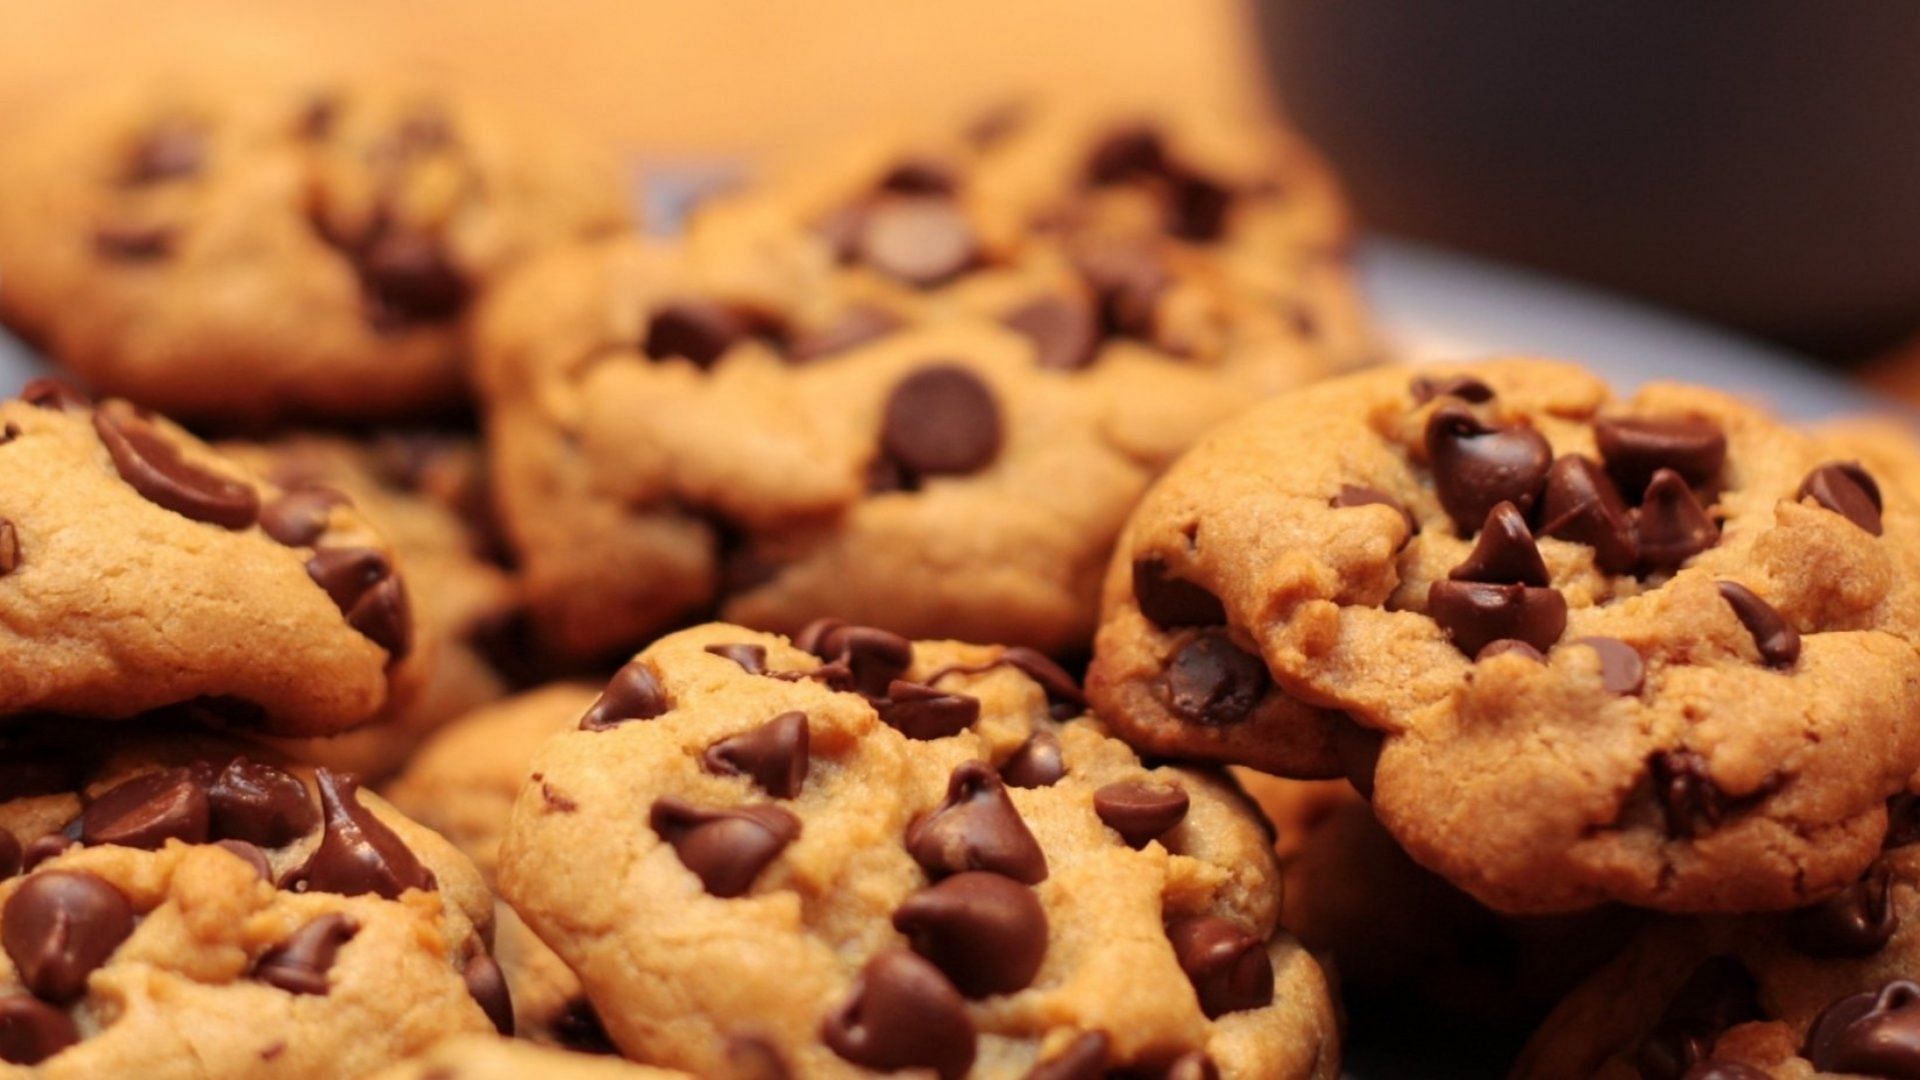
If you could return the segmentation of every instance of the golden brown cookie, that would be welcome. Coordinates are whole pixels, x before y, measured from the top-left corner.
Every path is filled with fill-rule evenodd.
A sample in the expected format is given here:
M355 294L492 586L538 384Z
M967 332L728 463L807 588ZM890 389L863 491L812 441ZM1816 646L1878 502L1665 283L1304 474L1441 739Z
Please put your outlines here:
M1267 834L1254 811L1224 778L1202 771L1147 767L1091 719L1058 720L1081 712L1077 685L1032 651L909 640L869 628L823 623L792 643L720 623L667 636L625 666L574 729L545 743L517 803L499 856L502 894L578 973L614 1041L631 1056L711 1076L857 1076L904 1069L944 1077L1082 1076L1116 1068L1228 1077L1334 1077L1339 1059L1331 1007L1318 966L1277 927L1278 884Z
M592 1057L536 1047L521 1041L479 1036L465 1036L443 1041L423 1054L369 1076L366 1080L525 1080L536 1077L546 1080L685 1080L686 1074L643 1066L603 1057Z
M1137 510L1112 567L1090 691L1120 733L1157 752L1216 757L1303 776L1345 769L1371 785L1374 811L1413 857L1494 907L1516 912L1574 909L1610 899L1671 910L1779 910L1831 895L1871 861L1886 827L1884 799L1905 786L1920 756L1920 510L1903 485L1880 485L1839 446L1796 431L1755 408L1704 389L1660 383L1622 400L1574 365L1513 359L1470 366L1361 374L1293 393L1220 428L1172 469Z

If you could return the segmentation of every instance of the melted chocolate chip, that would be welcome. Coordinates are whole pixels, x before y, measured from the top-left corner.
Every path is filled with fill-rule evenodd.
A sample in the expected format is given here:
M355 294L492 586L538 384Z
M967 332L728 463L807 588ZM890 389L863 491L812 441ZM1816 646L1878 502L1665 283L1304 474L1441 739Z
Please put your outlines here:
M1548 570L1524 518L1511 502L1501 502L1489 512L1475 546L1465 561L1454 567L1448 575L1451 580L1459 581L1544 587L1549 584Z
M716 644L707 646L703 651L732 661L749 674L759 675L766 673L766 650L763 646L751 644Z
M80 1035L70 1015L27 994L0 994L0 1061L22 1066L35 1066L81 1040Z
M214 846L227 851L245 863L252 869L259 880L270 883L272 879L271 864L264 851L254 844L245 841L232 839L223 839L214 842Z
M1645 664L1639 653L1626 643L1614 638L1594 636L1575 639L1573 644L1587 646L1596 653L1600 663L1600 672L1603 689L1611 693L1626 695L1638 694L1644 685Z
M107 881L87 872L53 870L35 874L22 883L0 910L0 940L22 983L37 997L53 1003L68 1003L85 993L87 980L134 930L135 913L126 895Z
M1004 783L1011 787L1027 789L1050 787L1064 777L1067 771L1061 745L1057 736L1050 732L1042 731L1030 736L999 769Z
M1085 180L1089 185L1102 186L1126 182L1146 176L1156 176L1165 169L1168 159L1163 137L1156 127L1145 123L1135 123L1116 128L1096 142L1089 152L1084 169Z
M956 168L949 162L936 158L920 156L909 158L897 163L884 174L876 185L878 190L896 194L945 196L953 194L959 187L960 177Z
M868 266L911 287L930 289L949 282L973 266L980 257L979 244L971 223L959 205L946 197L919 197L887 198L866 211L858 233L857 257Z
M892 683L903 675L912 664L913 644L901 636L871 627L850 626L836 620L824 619L809 625L793 640L796 647L812 653L828 663L816 674L832 688L856 692L873 699L884 697Z
M1155 250L1144 245L1112 244L1076 254L1075 265L1097 297L1102 332L1106 335L1152 341L1155 337L1161 297L1172 287L1173 279Z
M1056 662L1034 649L1022 646L1006 648L996 662L1014 667L1041 686L1050 704L1050 713L1056 719L1067 719L1079 714L1086 706L1087 700L1078 681Z
M408 889L432 890L436 885L433 876L397 835L358 800L359 780L323 767L314 772L324 816L322 839L303 865L291 871L281 883L283 888L354 896L370 894L393 900Z
M1726 457L1726 438L1716 424L1700 418L1599 418L1593 423L1596 441L1607 468L1621 491L1630 493L1644 491L1659 469L1673 469L1692 487L1711 487L1718 479Z
M269 537L287 547L310 547L327 531L333 508L350 504L350 500L340 492L325 487L311 486L287 493L264 507L260 513L259 524Z
M128 407L114 403L95 411L92 422L119 475L145 499L191 519L238 531L252 526L258 515L258 496L252 485L219 475L186 460L176 445Z
M1439 397L1450 397L1474 404L1484 404L1493 400L1495 392L1488 384L1476 377L1465 375L1442 377L1422 375L1413 378L1408 388L1416 404L1425 404Z
M1654 795L1663 817L1666 833L1671 839L1690 840L1716 829L1730 811L1733 801L1713 782L1706 758L1691 750L1657 751L1647 759Z
M1238 647L1224 630L1202 631L1180 646L1156 681L1170 711L1185 720L1217 727L1240 723L1250 716L1270 686L1270 677L1262 660Z
M970 728L980 717L980 701L969 695L943 692L926 685L895 679L889 686L887 697L872 702L882 721L911 739L924 741L948 737Z
M1028 1073L1026 1080L1106 1080L1111 1050L1111 1039L1103 1032L1092 1031L1080 1033L1062 1052L1047 1060L1038 1064Z
M909 896L893 914L893 926L908 938L913 951L934 963L967 998L979 998L1016 991L1028 987L1045 957L1048 941L1048 926L1044 910L1031 889L997 873L962 872Z
M1884 862L1876 862L1861 879L1826 901L1794 912L1788 919L1788 937L1796 949L1805 955L1825 959L1868 957L1884 947L1898 927L1898 915L1890 901L1890 871Z
M884 1072L921 1068L933 1070L943 1080L958 1080L969 1072L975 1056L976 1035L965 1001L934 965L905 949L894 948L877 954L864 965L846 1001L822 1022L822 1039L838 1056L854 1064Z
M1212 243L1225 234L1228 215L1235 197L1231 188L1188 168L1169 169L1165 189L1164 229L1168 235L1193 243Z
M1743 585L1728 581L1719 581L1717 585L1719 592L1751 635L1764 663L1773 668L1788 668L1796 663L1801 651L1800 636L1793 626L1776 610Z
M1668 1004L1655 1026L1636 1049L1634 1060L1642 1075L1650 1080L1679 1080L1693 1064L1708 1058L1719 1035L1734 1025L1765 1018L1758 1001L1758 984L1744 966L1734 957L1722 956L1706 959L1689 977Z
M1146 779L1136 779L1107 784L1095 791L1093 802L1095 813L1103 823L1117 832L1128 846L1137 850L1167 833L1183 821L1190 806L1189 796L1180 785Z
M388 652L393 660L403 659L411 649L412 628L410 607L406 590L386 554L370 548L347 547L319 549L307 562L308 574L330 597L351 627Z
M1376 505L1384 506L1398 513L1405 521L1409 537L1419 534L1419 526L1412 514L1400 501L1377 489L1343 483L1339 493L1330 500L1329 505L1335 508L1351 508Z
M1920 1076L1920 983L1896 979L1877 990L1846 996L1828 1006L1811 1024L1802 1054L1820 1072L1858 1074L1903 1080Z
M1528 426L1487 426L1463 404L1451 400L1436 407L1427 423L1424 440L1438 498L1463 535L1470 535L1500 502L1511 502L1523 513L1531 510L1551 465L1552 451L1545 438Z
M848 309L823 329L798 335L787 348L787 357L795 363L805 363L850 351L858 347L883 338L902 328L905 324L899 317L884 309L868 306L858 306Z
M309 832L321 821L307 786L293 774L274 766L240 757L227 764L206 789L210 808L211 835L269 848L283 847Z
M1530 586L1456 581L1434 581L1429 588L1428 611L1460 651L1472 657L1494 641L1510 638L1520 640L1542 652L1550 648L1564 632L1567 615L1565 599L1557 590Z
M360 928L354 920L336 912L317 917L294 932L290 937L263 953L250 972L250 978L293 994L319 996L327 994L329 989L328 975L340 948L356 936Z
M1882 535L1882 499L1880 489L1871 475L1857 462L1829 462L1818 467L1808 474L1796 493L1796 499L1812 499L1819 505L1840 515L1871 535Z
M781 714L754 729L722 740L708 747L702 755L703 765L708 771L724 775L745 775L775 798L793 798L799 794L809 769L809 720L804 712L790 711Z
M1077 370L1090 364L1096 356L1101 338L1100 320L1092 305L1077 298L1043 296L1016 309L1002 318L1003 325L1029 338L1035 346L1037 366L1044 369L1066 371Z
M207 793L186 768L168 768L140 774L105 791L91 801L80 817L80 840L88 845L115 845L155 851L171 838L193 845L207 841L210 815Z
M418 324L444 322L458 316L472 296L473 288L438 238L419 232L382 226L362 244L349 249L350 260L367 300L370 323L379 330L395 330Z
M714 300L687 298L663 304L650 318L642 348L653 359L682 358L703 369L709 368L734 346L752 337L763 328L747 313Z
M1166 929L1176 957L1193 985L1203 1011L1211 1020L1228 1013L1267 1006L1273 1001L1274 975L1270 956L1263 941L1227 920L1213 916L1195 916L1172 919Z
M1146 556L1135 560L1132 573L1133 591L1139 609L1150 620L1165 629L1224 625L1227 620L1221 600L1203 586L1172 576L1165 560L1157 556Z
M1635 531L1642 564L1651 569L1671 569L1679 566L1692 556L1710 548L1719 540L1719 530L1692 490L1676 471L1662 469L1656 471L1644 494L1640 507L1633 512Z
M934 881L966 871L979 870L1000 874L1026 884L1037 884L1049 876L1045 856L1012 802L998 773L985 762L968 761L954 768L945 799L938 807L911 823L904 843L909 853Z
M631 660L619 670L579 723L581 730L604 731L630 721L651 719L662 715L672 707L665 688L648 664L641 659Z
M1540 513L1541 534L1593 547L1595 564L1605 572L1619 574L1630 572L1641 558L1633 521L1613 481L1599 465L1582 455L1565 455L1555 460L1547 475Z
M553 1039L562 1047L580 1053L600 1055L613 1055L619 1052L605 1031L603 1024L589 1001L578 997L570 1000L550 1020L548 1026Z
M514 1034L514 1016L509 986L502 970L492 957L484 953L479 953L469 959L462 969L463 980L470 994L500 1035L510 1037Z
M650 813L650 826L674 849L683 865L698 877L707 893L720 899L745 895L761 872L801 833L801 821L788 811L773 805L752 805L726 809L705 809L668 795L655 800Z
M930 364L913 372L896 384L885 405L880 441L883 453L911 476L971 474L989 465L998 455L1004 438L1001 412L992 388L971 370L955 364Z

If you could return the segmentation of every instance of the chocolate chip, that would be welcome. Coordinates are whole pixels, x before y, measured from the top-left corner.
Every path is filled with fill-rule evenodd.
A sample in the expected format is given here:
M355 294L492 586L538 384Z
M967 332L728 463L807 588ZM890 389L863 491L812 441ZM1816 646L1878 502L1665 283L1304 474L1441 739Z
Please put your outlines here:
M1092 362L1099 348L1101 328L1097 314L1091 304L1076 298L1044 296L1015 309L1002 318L1003 325L1029 338L1036 348L1036 365L1043 369L1068 371L1081 369Z
M53 870L35 874L22 883L0 911L0 942L26 988L41 999L56 1003L67 1003L85 994L89 975L103 964L134 929L135 913L126 895L107 881L87 872Z
M1508 638L1493 640L1480 648L1475 654L1475 661L1479 662L1499 655L1516 654L1537 663L1545 663L1545 655L1524 641Z
M263 531L277 542L290 547L310 547L327 531L333 508L350 504L348 497L332 488L310 486L285 494L266 505L260 513L259 523Z
M1040 685L1050 703L1050 712L1055 719L1068 719L1084 710L1087 700L1078 681L1056 662L1034 649L1022 645L1004 649L997 661L1015 668Z
M1920 796L1903 791L1890 798L1887 804L1888 823L1883 839L1883 849L1890 849L1906 846L1920 841Z
M581 1054L613 1055L619 1052L605 1031L603 1024L590 1002L584 998L576 997L568 1001L550 1020L548 1026L552 1037L558 1045Z
M1263 941L1228 920L1213 916L1191 916L1172 919L1167 925L1167 933L1179 963L1193 985L1203 1012L1211 1019L1233 1012L1263 1007L1273 1002L1274 975L1270 956Z
M1190 169L1181 168L1171 170L1166 183L1164 228L1168 235L1193 243L1212 243L1225 234L1227 220L1235 195L1229 187Z
M934 881L973 869L1000 874L1026 884L1037 884L1049 876L1045 856L1008 795L998 772L982 761L966 761L953 770L944 802L908 827L905 844L910 855Z
M165 258L172 254L178 241L178 234L174 228L165 224L107 223L96 228L93 234L94 250L103 257L128 262L147 262Z
M959 187L960 180L958 172L950 162L930 157L915 157L898 162L885 173L876 185L878 190L895 194L942 196L952 195Z
M1490 386L1477 377L1466 375L1439 377L1428 375L1418 375L1411 380L1409 390L1416 404L1424 404L1439 397L1450 397L1474 404L1484 404L1493 400L1495 392Z
M1062 1052L1047 1060L1036 1065L1027 1075L1026 1080L1105 1080L1110 1059L1111 1040L1103 1031L1081 1032Z
M1718 590L1751 636L1765 665L1775 668L1788 668L1796 663L1801 651L1800 634L1779 612L1742 584L1721 580L1717 585Z
M1156 683L1170 711L1184 720L1215 726L1227 726L1247 720L1270 686L1270 678L1263 660L1238 647L1223 629L1203 631L1179 646Z
M486 953L478 953L469 959L462 969L463 980L470 995L480 1007L500 1035L510 1037L514 1034L514 1016L509 986L500 966Z
M280 848L311 831L321 821L307 786L296 776L272 765L239 757L227 764L207 788L212 835L269 848Z
M1419 526L1413 515L1400 501L1377 489L1343 483L1339 493L1330 500L1329 505L1334 508L1350 508L1375 505L1384 506L1400 514L1406 524L1409 537L1419 534Z
M1717 956L1702 962L1671 999L1655 1026L1637 1048L1633 1059L1643 1077L1653 1080L1679 1080L1692 1065L1708 1058L1720 1033L1738 1024L1765 1018L1758 1001L1758 984L1740 961L1730 956Z
M1140 244L1108 244L1095 249L1075 253L1076 268L1097 296L1103 334L1151 341L1155 337L1160 301L1174 282L1155 249Z
M923 1068L933 1070L942 1080L958 1080L969 1072L975 1056L976 1033L964 1000L934 965L905 949L895 948L880 952L864 965L846 1001L822 1022L822 1039L837 1055L851 1063L884 1072Z
M0 827L0 880L13 877L20 872L23 858L23 849L18 839L10 830Z
M984 468L997 457L1003 441L1003 424L1000 409L991 387L969 369L955 364L930 364L916 370L896 384L885 405L881 434L882 451L913 476L970 474Z
M904 326L903 320L885 309L869 306L856 306L845 311L825 328L797 336L786 350L788 358L797 363L804 363L843 353L890 335Z
M171 838L193 845L207 841L210 812L207 794L187 768L168 768L140 774L105 791L90 802L80 817L80 840L89 845L115 845L155 851Z
M1040 731L1029 737L999 769L1003 782L1011 787L1029 789L1050 787L1064 777L1067 771L1060 741L1052 732Z
M410 607L406 590L386 554L370 548L345 547L320 549L307 562L308 574L330 597L352 628L387 651L394 661L405 657L411 648L412 631Z
M474 291L439 239L421 232L381 227L363 244L350 252L352 264L369 303L371 323L378 329L396 329L415 324L443 322L455 318L466 306Z
M1137 779L1110 783L1096 790L1093 799L1095 813L1103 823L1117 832L1128 846L1137 850L1178 826L1189 812L1190 800L1182 786L1145 779Z
M42 863L63 853L78 843L75 839L61 833L51 833L39 837L25 845L22 852L21 868L23 872L31 872Z
M799 794L809 769L809 720L804 712L788 711L753 729L717 742L703 751L702 762L708 771L724 775L745 775L769 794L777 798L793 798Z
M235 530L251 527L258 515L259 499L252 485L216 474L185 460L177 446L123 403L108 403L94 413L92 422L119 475L145 499L191 519Z
M1599 465L1582 455L1565 455L1554 461L1547 475L1540 514L1541 534L1593 547L1595 564L1605 572L1619 574L1631 571L1640 559L1633 521L1613 481Z
M1638 651L1620 640L1608 637L1591 636L1574 639L1573 644L1587 646L1595 652L1599 660L1602 686L1607 692L1626 695L1638 694L1644 685L1645 665Z
M1500 502L1489 512L1475 546L1466 559L1449 572L1449 579L1459 581L1544 587L1549 584L1548 570L1524 518L1512 502Z
M1794 912L1787 921L1788 938L1796 949L1807 956L1824 959L1855 958L1873 955L1886 945L1898 927L1899 915L1890 901L1891 872L1884 862L1877 861L1861 879L1826 901Z
M757 327L747 314L717 301L695 298L687 298L666 303L654 312L649 321L642 349L653 359L682 358L703 369L709 368L734 346L753 336Z
M700 879L706 892L718 898L734 898L746 893L760 873L801 833L801 822L796 816L778 806L752 805L726 809L702 809L676 797L664 796L654 801L650 814L650 825L676 852L683 865Z
M267 882L272 881L272 870L270 862L265 853L258 846L245 841L233 839L222 839L215 842L213 846L226 850L245 863L253 870L259 880Z
M1545 438L1528 426L1486 426L1463 403L1448 401L1435 408L1427 423L1424 440L1437 495L1463 535L1471 535L1499 502L1512 502L1523 514L1532 508L1551 465L1552 452Z
M20 390L19 399L33 407L65 413L81 412L92 407L92 401L87 395L63 380L50 377L38 377L28 381Z
M909 939L913 951L935 964L965 996L975 999L1018 991L1029 985L1041 966L1048 946L1048 924L1042 905L1029 887L997 874L973 871L957 874L907 897L892 915L893 926Z
M1596 441L1607 468L1621 491L1630 493L1644 491L1658 469L1673 469L1692 487L1710 487L1717 481L1726 457L1726 438L1717 425L1701 418L1599 418L1593 423Z
M1146 556L1134 560L1132 575L1134 597L1142 614L1162 628L1222 626L1228 619L1219 598L1201 585L1172 576L1165 560L1157 556Z
M1632 513L1642 565L1654 569L1673 569L1694 555L1711 548L1719 539L1719 530L1679 473L1672 470L1657 470L1643 497L1641 506Z
M965 213L953 200L940 197L888 198L867 210L857 240L858 258L873 268L910 286L926 289L945 284L972 267L980 256L977 237Z
M1513 584L1495 584L1446 580L1433 582L1429 589L1427 610L1461 652L1474 657L1491 642L1507 638L1519 640L1542 652L1550 648L1566 629L1567 607L1563 596L1555 589Z
M0 1061L23 1066L37 1065L80 1040L79 1032L68 1013L25 994L0 994Z
M1856 1074L1892 1078L1920 1077L1920 983L1896 979L1876 990L1843 997L1826 1008L1811 1024L1802 1054L1819 1072Z
M323 767L315 771L325 825L321 840L304 864L290 872L280 885L301 892L314 891L350 896L371 894L392 900L408 889L434 889L434 877L399 837L358 800L359 780Z
M1168 158L1163 137L1153 125L1138 122L1117 128L1097 141L1089 152L1084 170L1085 180L1090 185L1101 186L1125 182L1144 176L1158 175L1165 169Z
M973 696L939 691L930 686L896 679L890 685L886 697L872 702L882 721L911 739L925 741L952 736L971 727L980 717L980 701Z
M884 697L893 681L904 675L912 663L913 647L910 641L896 634L870 627L847 625L836 620L822 619L810 624L794 640L795 646L828 662L818 674L833 689L854 691L870 698Z
M0 576L4 576L17 570L21 563L21 550L17 527L10 521L0 518Z
M715 644L704 647L705 652L734 662L747 673L755 675L764 674L766 670L766 650L763 646L751 644Z
M580 730L604 731L630 721L656 718L673 708L666 690L650 666L639 658L624 664L580 721Z
M1662 813L1667 837L1679 840L1691 840L1718 827L1730 811L1732 802L1712 779L1706 759L1692 750L1657 751L1649 756L1647 764L1655 798Z
M250 973L252 979L294 994L321 996L329 991L328 975L340 948L356 936L360 928L354 920L337 912L314 917L284 941L269 948L257 961Z
M195 127L183 122L175 121L166 123L147 132L132 148L120 176L121 184L128 186L142 186L196 176L203 166L207 148L204 134Z
M1806 476L1796 493L1796 499L1812 498L1817 504L1842 516L1872 536L1882 535L1882 497L1876 481L1858 462L1829 462L1817 467Z

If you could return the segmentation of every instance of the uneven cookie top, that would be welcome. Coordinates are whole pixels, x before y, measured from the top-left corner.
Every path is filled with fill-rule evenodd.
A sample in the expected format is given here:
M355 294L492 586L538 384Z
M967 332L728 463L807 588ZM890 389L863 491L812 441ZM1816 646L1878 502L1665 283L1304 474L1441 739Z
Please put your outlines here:
M1826 902L1786 914L1671 921L1651 929L1624 954L1567 999L1536 1035L1515 1070L1516 1080L1586 1077L1658 1080L1794 1080L1836 1074L1902 1079L1920 1074L1920 990L1913 979L1920 956L1920 857L1912 798L1904 795L1893 804L1895 825L1886 850L1857 881Z
M8 269L0 306L9 322L98 387L180 415L259 422L287 415L364 418L444 409L461 401L466 312L475 296L496 276L536 247L625 223L616 171L551 131L533 129L469 101L367 82L327 87L249 84L244 90L200 80L110 87L77 96L21 141L0 184L0 255Z
M1516 911L1565 910L1609 899L1674 910L1783 909L1831 894L1872 859L1886 824L1883 804L1920 765L1920 655L1915 655L1920 514L1903 488L1880 484L1839 447L1791 430L1755 408L1704 390L1662 383L1621 401L1575 366L1517 359L1452 369L1367 373L1294 393L1223 427L1179 463L1143 502L1112 565L1091 690L1121 731L1161 750L1193 749L1313 776L1344 767L1371 785L1377 814L1414 857L1495 907Z
M365 1080L523 1080L533 1076L549 1080L683 1080L688 1074L629 1063L618 1059L589 1056L542 1048L521 1041L481 1036L462 1036L442 1041L423 1054L368 1076Z
M412 1054L449 1035L511 1026L511 1011L498 968L484 950L491 898L472 866L442 839L404 819L347 775L283 765L262 751L176 729L163 735L122 737L111 751L80 721L53 721L0 735L0 1017L0 1063L0 1073L55 1077L158 1075L188 1077L353 1076Z
M1082 711L1074 682L1031 650L926 642L832 622L810 628L798 643L718 623L665 637L623 668L575 729L545 743L514 811L500 857L501 892L578 973L614 1041L632 1056L710 1076L853 1076L900 1070L945 1077L1254 1076L1335 1076L1339 1052L1324 980L1310 958L1276 928L1278 897L1270 844L1258 817L1225 779L1200 771L1147 767L1091 720L1061 721Z
M241 469L168 422L113 399L94 406L61 385L39 380L0 406L0 610L0 715L34 711L117 718L196 699L222 704L231 721L266 731L304 734L337 731L365 721L386 703L409 694L417 672L406 588L389 547L344 497L283 490Z

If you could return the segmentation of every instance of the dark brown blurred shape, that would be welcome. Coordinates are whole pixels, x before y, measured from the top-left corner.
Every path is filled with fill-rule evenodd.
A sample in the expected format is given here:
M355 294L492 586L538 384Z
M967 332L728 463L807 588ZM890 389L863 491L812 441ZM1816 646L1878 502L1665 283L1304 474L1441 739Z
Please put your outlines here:
M1920 326L1920 5L1906 0L1868 0L1834 5L1788 0L1706 5L1655 0L1457 0L1443 5L1384 0L1262 0L1259 9L1273 77L1296 119L1341 168L1365 217L1379 227L1531 263L1639 294L1828 356L1861 356Z

